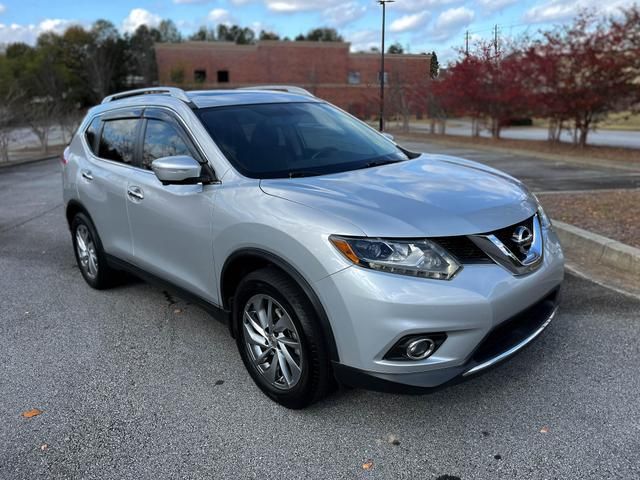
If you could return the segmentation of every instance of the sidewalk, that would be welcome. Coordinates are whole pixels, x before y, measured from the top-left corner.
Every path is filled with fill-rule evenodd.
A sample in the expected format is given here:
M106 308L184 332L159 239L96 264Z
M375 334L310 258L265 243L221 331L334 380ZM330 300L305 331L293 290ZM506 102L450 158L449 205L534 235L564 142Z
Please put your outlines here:
M26 164L38 162L55 158L60 157L64 149L62 146L53 146L55 147L50 147L48 153L20 152L13 152L9 155L13 158L8 162L0 162L0 171L5 168Z

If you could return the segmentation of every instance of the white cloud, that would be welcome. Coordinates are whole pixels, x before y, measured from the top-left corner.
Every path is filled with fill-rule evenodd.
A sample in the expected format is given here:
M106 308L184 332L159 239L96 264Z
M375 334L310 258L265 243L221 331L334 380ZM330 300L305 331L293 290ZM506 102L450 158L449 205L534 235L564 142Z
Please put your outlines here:
M443 41L447 40L460 31L460 29L470 24L475 19L475 12L465 7L458 7L449 9L441 13L438 17L430 33L431 38L436 41Z
M272 11L282 13L287 13L304 11L321 10L327 7L330 7L337 4L340 4L340 0L326 0L322 2L318 2L317 0L265 0L267 8Z
M6 6L2 4L0 4L0 14L4 13L6 10Z
M224 9L217 8L210 11L208 15L208 19L212 22L218 24L226 24L231 23L232 18L229 11Z
M421 27L429 20L430 16L429 11L424 11L419 13L411 14L403 16L397 19L392 22L389 28L391 32L400 32L411 31Z
M34 45L38 36L43 33L48 32L62 33L70 26L77 23L71 20L61 19L46 19L37 24L31 24L23 25L14 23L9 25L0 24L0 44L4 44L22 42Z
M355 1L351 1L346 3L327 8L323 13L324 19L332 26L339 27L356 20L362 17L367 12L367 7Z
M387 7L391 8L411 12L421 11L429 9L436 9L454 4L458 4L463 2L463 0L398 0Z
M380 48L380 31L376 29L367 29L365 30L356 31L347 36L347 41L351 42L351 51L369 51L373 47Z
M69 20L59 19L45 19L38 25L38 29L42 32L46 32L51 31L59 34L64 32L73 22Z
M499 11L505 8L515 4L517 0L478 0L479 5L487 12L494 12Z
M36 24L21 25L17 23L13 23L10 25L6 25L0 22L0 44L16 43L20 42L27 43L31 45L35 44L38 37L41 33L50 32L61 34L69 27L78 23L71 20L65 20L58 18L48 18Z
M255 0L230 0L233 5L239 6L247 4L252 2Z
M537 23L563 21L568 20L576 16L579 11L585 9L590 9L602 14L612 14L618 12L620 8L629 7L637 3L637 0L611 0L605 3L600 0L548 0L541 4L533 7L526 11L522 19L529 23Z
M22 42L29 44L34 44L36 39L40 32L37 26L32 24L28 25L11 24L11 25L0 24L0 44L4 44Z
M124 32L133 33L140 25L146 25L150 27L157 27L161 21L161 17L146 10L141 8L136 8L131 10L128 16L123 20L122 29Z
M176 4L199 4L210 3L211 0L173 0L173 3Z

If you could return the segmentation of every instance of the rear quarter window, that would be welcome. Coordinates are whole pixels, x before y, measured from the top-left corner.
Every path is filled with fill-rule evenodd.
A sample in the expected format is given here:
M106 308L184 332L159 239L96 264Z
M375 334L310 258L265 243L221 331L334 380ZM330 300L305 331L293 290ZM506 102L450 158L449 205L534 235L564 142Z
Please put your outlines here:
M95 154L97 153L97 141L99 133L100 125L101 122L99 118L95 117L85 131L84 136L85 134L85 139L91 151Z

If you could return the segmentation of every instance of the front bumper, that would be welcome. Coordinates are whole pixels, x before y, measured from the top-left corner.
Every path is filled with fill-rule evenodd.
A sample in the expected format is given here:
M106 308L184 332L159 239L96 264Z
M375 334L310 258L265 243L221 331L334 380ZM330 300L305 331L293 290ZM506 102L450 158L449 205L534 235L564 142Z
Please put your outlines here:
M366 371L350 367L337 363L333 363L334 373L339 383L353 387L389 392L412 393L422 393L444 387L485 372L520 351L536 339L552 321L558 308L560 296L559 286L537 303L511 318L489 333L463 365L422 372L393 374Z
M341 383L373 389L389 390L392 385L404 385L408 390L434 388L481 372L518 351L538 336L552 316L558 302L558 289L564 277L564 259L557 237L553 231L545 231L543 262L536 271L522 276L515 276L496 264L467 265L450 281L423 279L375 271L357 267L349 267L317 282L314 286L330 320L340 362L333 365L335 373ZM448 338L428 359L418 361L392 360L383 358L390 348L407 335L445 332ZM524 322L512 336L500 337L516 319ZM494 339L490 350L489 339Z

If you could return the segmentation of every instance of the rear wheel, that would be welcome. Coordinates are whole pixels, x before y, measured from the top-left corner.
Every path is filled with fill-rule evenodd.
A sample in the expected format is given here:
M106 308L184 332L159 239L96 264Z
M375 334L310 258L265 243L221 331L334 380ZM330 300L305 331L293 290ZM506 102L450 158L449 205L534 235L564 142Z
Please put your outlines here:
M245 365L258 387L269 397L288 408L302 408L322 398L330 389L330 366L324 340L315 312L308 299L295 282L276 268L266 268L251 273L240 282L234 302L234 319L237 330L236 340L239 351Z
M87 215L80 213L75 215L71 224L71 229L75 255L78 266L85 281L92 287L98 289L103 289L113 285L119 274L108 266L101 242L94 225Z

